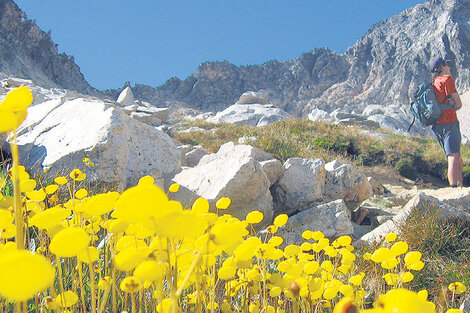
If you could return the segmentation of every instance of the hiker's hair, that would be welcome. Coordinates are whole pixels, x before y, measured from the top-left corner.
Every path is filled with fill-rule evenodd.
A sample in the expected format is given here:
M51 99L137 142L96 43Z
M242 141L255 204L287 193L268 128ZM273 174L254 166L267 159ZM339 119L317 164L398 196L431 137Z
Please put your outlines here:
M439 70L435 72L432 72L432 78L434 79L442 74L442 66L440 66Z

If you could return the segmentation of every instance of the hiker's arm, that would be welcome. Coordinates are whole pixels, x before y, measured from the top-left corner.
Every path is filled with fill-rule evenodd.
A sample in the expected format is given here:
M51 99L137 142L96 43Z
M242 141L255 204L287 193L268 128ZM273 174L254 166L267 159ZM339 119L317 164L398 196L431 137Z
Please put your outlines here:
M455 110L459 110L462 106L462 103L459 94L456 92L450 94L451 97L451 101L454 105Z

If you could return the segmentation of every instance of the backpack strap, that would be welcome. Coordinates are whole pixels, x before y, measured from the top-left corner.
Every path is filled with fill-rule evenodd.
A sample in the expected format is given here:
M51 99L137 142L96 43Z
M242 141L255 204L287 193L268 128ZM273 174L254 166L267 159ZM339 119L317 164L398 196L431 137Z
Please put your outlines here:
M415 115L414 117L413 115L413 120L409 127L407 131L410 132L411 129L414 124L414 123L416 119Z

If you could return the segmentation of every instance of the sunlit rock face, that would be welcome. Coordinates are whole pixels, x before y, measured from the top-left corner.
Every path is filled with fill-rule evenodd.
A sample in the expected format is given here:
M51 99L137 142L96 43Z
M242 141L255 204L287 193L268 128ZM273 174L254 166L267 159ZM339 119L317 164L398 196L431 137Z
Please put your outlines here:
M50 33L46 33L39 28L34 21L28 20L26 14L20 10L16 4L10 0L0 0L0 72L8 76L33 80L37 85L48 88L58 87L77 91L82 93L95 95L99 93L87 83L79 68L75 63L73 57L63 53L59 54L56 45L51 41Z

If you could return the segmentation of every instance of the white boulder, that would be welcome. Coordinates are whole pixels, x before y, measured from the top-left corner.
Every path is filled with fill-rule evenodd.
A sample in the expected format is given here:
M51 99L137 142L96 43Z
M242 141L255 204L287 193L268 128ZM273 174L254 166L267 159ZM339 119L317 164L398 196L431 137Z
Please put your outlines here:
M414 197L405 205L401 211L392 218L370 232L361 237L357 242L358 245L365 244L372 244L375 242L381 242L389 232L393 232L399 234L401 230L406 224L413 212L420 215L425 216L431 214L435 214L439 219L458 218L466 220L470 220L470 214L463 210L458 209L452 206L438 200L437 198L420 193Z
M253 126L263 126L271 124L278 121L291 118L290 114L283 110L275 107L273 105L257 104L235 104L219 112L213 117L208 118L207 122L214 123L230 123L238 125Z
M248 91L244 93L243 93L239 99L236 103L237 104L267 104L268 102L268 93L264 91L252 92L254 91Z
M243 146L236 146L232 143L228 143L221 147L216 154L207 155L202 158L196 167L185 169L176 175L172 180L201 197L206 198L211 203L213 208L216 201L223 197L229 197L232 201L229 209L220 213L228 213L239 218L245 218L248 213L254 210L262 211L264 215L264 219L261 225L265 225L272 222L273 214L272 197L269 189L270 183L259 162L249 154L256 156L259 151L254 148L250 149Z
M302 237L302 233L307 230L316 231L320 231L324 233L326 237L338 237L344 235L352 235L354 231L353 224L350 219L350 213L343 200L337 200L332 202L309 208L288 218L288 222L282 227L278 229L277 235L283 237L285 245L294 244L299 244L305 241Z
M172 140L168 135L131 118L121 110L109 106L99 100L84 98L69 100L62 98L57 99L31 106L28 110L28 117L18 131L18 136L17 140L22 164L33 171L40 172L47 170L48 175L56 175L77 168L83 168L82 158L87 157L93 161L96 166L88 175L90 180L114 185L121 189L136 184L139 178L145 175L151 175L159 179L163 176L180 170L180 154Z
M298 211L305 210L314 202L320 201L323 197L325 189L326 172L324 168L325 161L319 158L315 159L289 158L284 164L285 171L282 177L274 187L275 211L289 214Z
M134 103L134 97L132 91L130 87L126 87L119 95L117 100L115 101L118 103L123 107L124 107L135 104Z
M325 164L326 175L325 192L326 198L330 200L342 199L347 202L351 201L354 202L361 202L369 198L373 195L373 188L367 177L356 169L350 164L344 164L337 160Z

